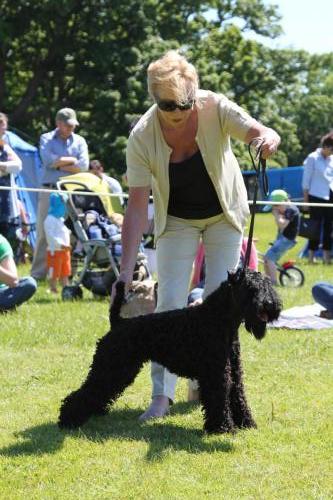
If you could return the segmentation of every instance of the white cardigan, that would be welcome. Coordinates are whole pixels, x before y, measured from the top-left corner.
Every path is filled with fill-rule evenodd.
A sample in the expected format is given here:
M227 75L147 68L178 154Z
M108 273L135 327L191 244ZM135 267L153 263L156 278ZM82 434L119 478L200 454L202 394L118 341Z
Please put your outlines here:
M198 95L198 128L196 140L202 155L206 168L215 188L226 219L238 230L242 233L249 212L246 188L243 179L238 163L232 151L230 143L230 137L245 141L246 136L254 121L244 110L221 94L217 94L209 91L199 90ZM155 207L155 242L163 232L166 224L169 195L169 161L172 150L167 144L163 136L157 113L157 106L155 103L141 118L134 128L129 138L126 152L128 187L152 187Z

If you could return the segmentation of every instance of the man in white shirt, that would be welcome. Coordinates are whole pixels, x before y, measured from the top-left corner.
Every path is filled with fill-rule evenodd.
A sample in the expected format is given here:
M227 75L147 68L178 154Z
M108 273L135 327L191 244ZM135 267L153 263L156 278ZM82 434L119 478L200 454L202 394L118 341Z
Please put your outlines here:
M304 170L302 184L304 196L304 202L327 204L333 204L333 133L330 133L321 138L321 147L309 155L304 162ZM330 264L331 259L332 237L332 230L333 212L332 208L326 207L310 207L310 219L321 221L322 226L323 260L325 264ZM309 263L315 263L315 253L319 246L320 240L309 240Z

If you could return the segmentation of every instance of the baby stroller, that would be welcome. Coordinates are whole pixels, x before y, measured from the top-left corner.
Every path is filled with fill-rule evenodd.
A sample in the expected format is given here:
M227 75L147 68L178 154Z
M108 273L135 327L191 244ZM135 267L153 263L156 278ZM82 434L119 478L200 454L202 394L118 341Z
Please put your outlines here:
M115 214L112 204L111 198L105 194L109 193L108 185L92 173L80 173L61 178L57 183L58 189L70 191L85 191L96 193L96 196L87 196L79 194L68 194L66 202L68 216L66 223L82 247L81 264L72 279L71 285L64 287L62 293L62 300L71 300L83 297L82 286L91 291L94 296L105 296L110 295L113 282L118 278L121 254L121 231L111 230L112 222L108 219ZM145 254L139 251L132 281L141 281L150 277ZM92 224L101 230L93 235L89 230Z

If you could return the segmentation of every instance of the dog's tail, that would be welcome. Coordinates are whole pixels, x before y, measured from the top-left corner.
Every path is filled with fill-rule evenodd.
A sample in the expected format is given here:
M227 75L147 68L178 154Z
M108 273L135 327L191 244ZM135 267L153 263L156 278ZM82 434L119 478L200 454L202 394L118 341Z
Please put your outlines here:
M119 281L116 285L116 293L112 304L110 310L110 321L111 325L114 325L119 321L121 308L124 300L125 294L125 284L123 281Z

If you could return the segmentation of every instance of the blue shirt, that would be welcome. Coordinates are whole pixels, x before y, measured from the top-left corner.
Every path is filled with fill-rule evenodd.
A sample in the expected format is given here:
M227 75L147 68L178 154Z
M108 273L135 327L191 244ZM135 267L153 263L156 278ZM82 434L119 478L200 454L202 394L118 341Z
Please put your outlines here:
M300 214L298 207L295 205L291 204L290 206L286 208L284 215L285 219L289 221L288 225L282 230L282 235L286 237L287 239L291 240L295 240L297 235L299 226Z
M87 144L84 138L78 134L72 133L68 139L62 139L58 134L56 129L52 131L44 134L40 137L40 153L44 169L44 172L42 178L42 184L49 183L53 184L57 182L59 178L69 175L72 175L72 173L52 168L52 166L56 160L63 156L71 156L76 158L76 166L78 166L82 172L88 170L89 163L88 148Z
M329 200L330 194L330 189L333 190L333 154L325 158L321 153L321 148L318 148L317 150L309 155L304 162L304 170L302 184L303 190L307 190L310 195L323 199Z

